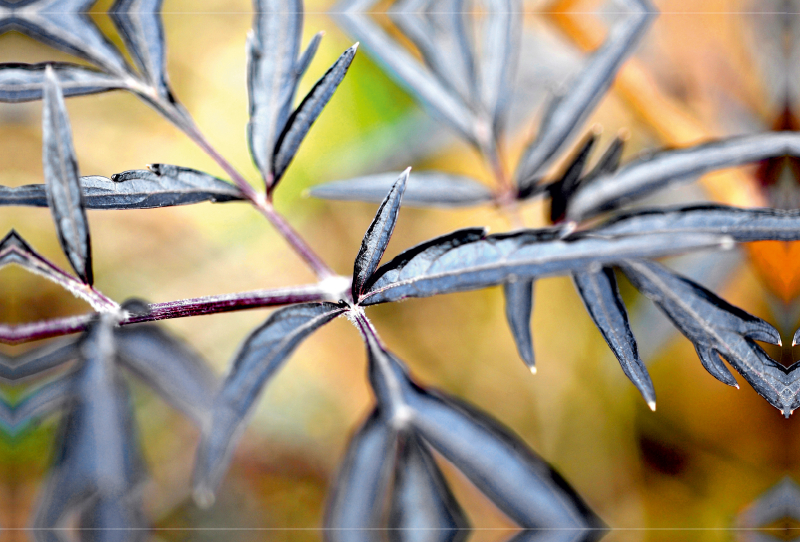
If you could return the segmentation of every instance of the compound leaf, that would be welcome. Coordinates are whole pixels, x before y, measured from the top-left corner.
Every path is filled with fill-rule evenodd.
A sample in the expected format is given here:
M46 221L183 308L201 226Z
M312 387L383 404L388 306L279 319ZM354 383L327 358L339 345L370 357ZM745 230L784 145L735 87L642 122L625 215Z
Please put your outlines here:
M655 257L695 250L725 246L730 243L730 239L719 235L697 234L680 236L655 234L612 238L593 238L584 233L562 238L564 231L559 228L538 230L524 230L505 234L493 235L446 250L434 258L425 253L400 256L400 261L406 260L402 267L413 265L413 273L405 273L394 263L391 274L378 269L375 275L380 275L361 296L359 304L366 305L400 300L409 297L422 297L471 290L499 284L514 278L521 280L581 271L591 264L607 264L633 257Z

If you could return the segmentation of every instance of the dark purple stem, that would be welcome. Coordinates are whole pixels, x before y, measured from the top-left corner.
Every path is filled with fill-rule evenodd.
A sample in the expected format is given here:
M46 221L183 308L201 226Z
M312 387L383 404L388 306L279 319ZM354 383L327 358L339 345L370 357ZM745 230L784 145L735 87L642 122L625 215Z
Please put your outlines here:
M146 311L131 313L120 321L118 325L123 325L191 316L242 310L263 307L329 300L332 293L317 284L306 286L245 292L201 297L153 304L149 304ZM51 337L66 335L84 331L88 325L99 313L88 313L80 315L17 325L0 325L0 342L8 344L16 344Z

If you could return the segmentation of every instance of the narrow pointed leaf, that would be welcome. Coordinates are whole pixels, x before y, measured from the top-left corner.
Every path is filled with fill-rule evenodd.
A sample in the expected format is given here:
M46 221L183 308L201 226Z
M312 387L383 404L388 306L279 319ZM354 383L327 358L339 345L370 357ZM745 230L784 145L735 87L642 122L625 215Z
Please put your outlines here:
M630 3L633 10L627 17L611 29L605 41L591 57L582 72L570 83L565 94L552 100L547 109L535 139L524 152L516 173L518 186L523 186L541 175L558 154L562 147L568 144L609 88L622 64L628 58L654 18L656 12L648 0L636 0Z
M245 423L264 387L300 343L314 331L345 311L342 306L330 303L310 303L290 306L276 311L261 326L251 333L240 348L232 364L221 390L216 398L211 420L204 431L195 466L195 499L202 504L208 504L213 498L213 492L221 481L233 450L244 428Z
M701 286L674 273L657 263L639 260L627 262L620 266L633 284L645 295L655 302L675 325L695 346L704 364L711 374L722 381L734 385L728 371L712 354L712 350L718 353L751 384L758 393L787 416L800 404L798 397L800 385L784 368L772 360L754 341L763 341L775 344L781 344L779 333L768 323L726 302Z
M273 155L279 136L283 131L292 109L297 81L297 65L303 21L303 8L301 0L254 0L254 13L253 31L248 40L248 87L250 110L250 120L248 126L248 142L252 156L264 179L268 190L274 183L272 167Z
M108 13L121 35L137 67L145 79L158 94L169 101L173 100L169 86L166 67L165 41L161 16L162 0L116 0Z
M712 348L705 345L701 345L696 348L697 353L703 367L713 376L722 382L730 386L738 388L738 384L733 376L721 360L718 353Z
M512 280L504 283L505 312L507 320L519 354L522 359L532 372L536 371L531 329L531 319L533 304L533 280Z
M619 293L613 269L607 267L596 271L590 269L574 274L573 279L579 294L592 319L621 365L623 371L640 392L651 409L655 408L655 393L652 381L646 368L638 353L638 348L630 326L626 309Z
M149 170L132 170L113 175L110 179L102 176L86 176L79 179L86 209L143 209L192 204L208 201L213 202L239 201L244 198L240 190L232 184L197 170L164 164L151 164ZM13 188L0 186L0 205L47 206L45 185L27 185Z
M679 236L667 235L646 235L612 238L593 238L581 234L561 239L563 229L554 228L541 230L527 230L491 236L450 249L432 259L423 254L411 256L405 266L413 265L414 273L409 275L400 270L396 273L383 273L380 268L376 273L384 276L373 282L360 298L360 304L365 305L401 300L410 297L424 297L481 288L499 284L514 278L521 280L581 271L590 265L607 264L633 257L655 257L695 250L724 247L730 245L730 239L716 235L700 234Z
M55 73L49 67L45 72L43 115L43 161L48 201L56 226L60 243L71 265L83 282L89 285L93 283L91 252L88 221L85 213L70 125L63 99Z
M297 108L288 119L285 126L276 143L274 152L272 156L272 171L275 178L269 188L273 188L282 177L312 125L332 96L334 92L343 79L354 57L358 43L344 52L315 85Z
M115 330L115 338L118 358L148 385L160 394L162 398L180 410L199 424L203 423L210 413L217 390L217 384L215 376L203 359L185 344L153 325L134 325Z
M50 65L57 75L64 96L68 97L99 93L126 87L124 82L121 78L91 68L67 63L46 63L34 64L12 63L1 63L0 68L0 102L15 103L33 101L42 99L45 67Z
M379 264L394 229L406 183L411 169L407 168L395 182L381 204L362 241L361 247L355 260L353 276L352 291L353 299L359 299L365 285L373 275Z
M456 207L480 205L490 202L494 196L486 185L468 177L433 171L414 172L408 180L403 198L403 205L413 207ZM381 202L398 177L394 173L381 173L318 185L309 190L309 194L318 198L332 200L360 201L377 203Z
M719 169L729 168L778 156L800 156L800 135L794 132L766 132L766 133L734 137L702 144L682 149L664 151L629 162L614 173L601 176L577 191L569 202L567 213L568 220L579 221L589 218L601 212L617 208L676 182L693 180L697 176Z
M617 136L608 147L593 168L584 176L580 180L579 184L584 185L590 183L595 179L604 175L612 174L619 168L621 160L625 139L621 136Z
M325 515L326 538L332 541L374 541L375 529L382 528L385 524L384 514L389 494L389 489L396 459L397 433L382 415L379 409L375 409L352 438L329 497Z
M700 204L652 209L636 210L621 214L592 230L594 235L609 236L643 233L659 233L676 235L717 232L731 236L736 242L745 242L775 240L780 241L800 241L800 210L786 210L766 208L752 208L748 209L710 204Z
M414 541L447 542L466 539L469 533L467 518L452 493L426 445L412 432L405 432L400 439L400 449L395 467L395 476L389 520L389 540L401 542Z

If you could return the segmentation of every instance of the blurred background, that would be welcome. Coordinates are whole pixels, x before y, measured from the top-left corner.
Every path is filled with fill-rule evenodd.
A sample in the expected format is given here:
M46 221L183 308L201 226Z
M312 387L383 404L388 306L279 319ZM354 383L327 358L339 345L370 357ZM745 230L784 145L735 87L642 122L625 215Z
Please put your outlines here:
M408 364L417 380L461 397L502 421L559 471L608 525L616 529L606 540L733 540L738 513L787 475L800 481L800 420L784 418L743 382L740 391L719 383L703 369L691 344L626 283L621 284L636 334L658 395L657 412L650 412L593 325L568 278L537 281L533 325L538 374L532 376L517 355L507 324L500 288L374 307L368 312L387 345ZM160 540L318 540L325 499L351 434L371 407L364 348L353 326L341 318L312 336L297 351L262 396L212 509L200 511L190 499L190 473L199 431L132 377L136 412L151 477L143 490L146 510ZM625 159L657 147L684 146L711 138L773 128L786 110L781 91L785 79L786 21L796 27L798 17L775 14L799 5L780 1L656 0L661 13L584 129L602 125L601 148L623 128L630 133ZM341 87L314 126L276 193L276 206L335 270L348 275L376 205L324 202L303 196L314 184L380 171L435 168L491 181L491 174L474 150L429 116L361 49ZM119 302L133 296L153 302L314 282L314 278L260 215L243 202L136 211L89 211L97 288ZM246 37L253 18L248 0L165 0L163 12L172 88L214 146L257 186L260 179L247 151ZM577 72L623 10L612 1L524 1L522 50L504 159L510 168L535 131L548 93ZM137 98L121 91L67 100L81 174L106 175L166 162L225 176L190 140ZM744 309L771 322L781 331L785 347L768 350L775 359L792 362L791 337L798 323L800 278L795 245L761 242L734 253L675 259L668 263ZM0 526L25 527L52 457L56 419L50 418L35 430L0 445ZM10 186L41 183L41 102L0 105L0 183ZM85 312L90 308L49 282L14 267L0 269L0 321L14 323ZM167 321L161 324L193 345L222 375L241 340L271 313L264 309ZM386 259L414 244L460 227L484 225L497 232L513 229L507 215L485 208L450 211L402 209ZM772 196L762 170L755 166L705 176L700 182L660 194L651 203L712 200L741 205L767 205ZM333 1L307 0L303 44L321 29L327 33L298 93L301 97L352 42L329 15ZM513 525L454 469L441 463L476 532L472 540L504 540ZM41 253L66 267L48 209L0 208L0 232L15 228ZM79 61L14 32L0 36L1 62ZM112 1L101 0L91 16L113 42L125 50L106 12ZM527 227L547 225L545 204L532 203L521 210ZM275 529L268 532L188 530L229 527ZM376 21L403 42L390 20L378 12ZM34 345L0 348L0 353L17 354Z

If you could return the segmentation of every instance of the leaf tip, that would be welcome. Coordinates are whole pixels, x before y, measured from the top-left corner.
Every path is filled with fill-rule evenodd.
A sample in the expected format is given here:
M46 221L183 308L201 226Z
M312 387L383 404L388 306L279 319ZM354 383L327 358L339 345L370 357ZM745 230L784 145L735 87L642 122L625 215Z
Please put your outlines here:
M535 365L531 365L530 364L529 369L531 373L531 374L536 375L537 373L537 369Z
M193 493L193 499L196 504L199 508L204 509L210 508L214 504L215 500L215 496L213 491L207 487L203 485L196 487Z
M656 402L653 400L647 402L648 406L652 412L655 412L656 410Z

